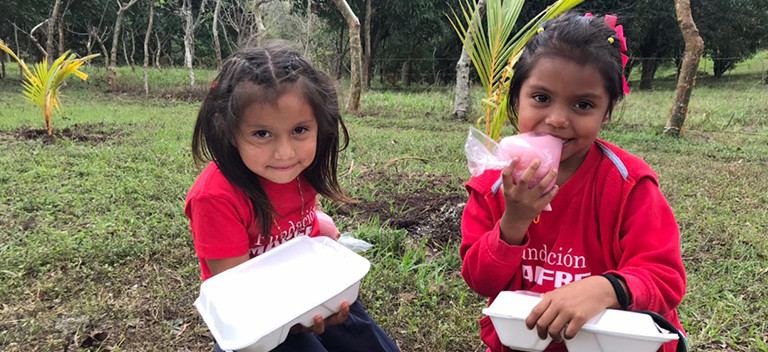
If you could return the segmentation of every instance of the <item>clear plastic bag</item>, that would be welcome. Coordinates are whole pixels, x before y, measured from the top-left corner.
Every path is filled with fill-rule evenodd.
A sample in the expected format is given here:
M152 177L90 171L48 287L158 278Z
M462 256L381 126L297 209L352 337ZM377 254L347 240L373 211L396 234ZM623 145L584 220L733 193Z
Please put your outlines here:
M332 218L328 215L321 211L317 210L315 212L319 223L321 235L329 237L337 240L337 242L357 253L364 252L372 248L373 245L361 239L354 238L350 232L343 233L337 238L334 236L339 232Z
M346 232L341 234L337 242L357 253L364 252L372 248L373 245L363 240L359 239L353 237L352 233Z

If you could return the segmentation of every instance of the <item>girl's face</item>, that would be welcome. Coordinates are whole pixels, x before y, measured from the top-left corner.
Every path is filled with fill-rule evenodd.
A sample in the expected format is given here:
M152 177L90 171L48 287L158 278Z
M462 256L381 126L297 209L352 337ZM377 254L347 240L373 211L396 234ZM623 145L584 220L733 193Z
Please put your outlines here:
M290 90L279 97L276 103L253 103L246 107L241 117L238 136L236 137L235 144L244 163L252 172L272 182L280 184L291 182L305 169L313 162L316 153L318 126L313 110L307 101L297 92Z
M521 86L517 109L519 118L518 122L520 133L535 131L549 134L564 140L559 170L561 174L571 175L585 158L603 123L610 119L609 108L612 104L600 73L592 66L583 66L566 59L555 57L542 57Z

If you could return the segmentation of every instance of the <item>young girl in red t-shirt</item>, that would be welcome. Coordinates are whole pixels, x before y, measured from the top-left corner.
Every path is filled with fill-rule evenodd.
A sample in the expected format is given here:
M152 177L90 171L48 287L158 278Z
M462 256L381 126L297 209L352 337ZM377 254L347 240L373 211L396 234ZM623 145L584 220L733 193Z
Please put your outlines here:
M588 320L607 308L618 308L655 311L682 331L676 308L685 293L685 272L681 257L679 229L671 209L659 189L657 176L644 161L597 137L600 127L609 120L616 104L628 90L623 75L626 45L622 31L615 26L616 17L599 18L569 14L545 23L529 41L515 66L509 96L511 113L517 115L519 132L541 132L563 139L560 164L535 186L529 187L540 162L534 162L516 182L513 175L518 159L502 170L490 170L469 180L466 187L470 195L462 219L462 275L472 290L493 300L501 291L527 290L542 293L542 300L527 317L525 324L543 339L550 335L555 340L546 351L566 351L561 337L572 338ZM488 316L480 320L482 340L495 352L505 351ZM663 344L663 352L674 351L678 341ZM553 179L557 184L548 194L542 195ZM550 203L552 211L542 211Z
M338 152L348 144L348 133L340 115L335 87L328 76L315 68L295 51L273 44L266 47L243 49L224 62L200 109L194 130L192 148L195 160L200 162L211 161L198 177L187 196L185 212L190 222L203 280L244 262L296 237L325 235L337 239L338 231L321 234L315 211L317 193L333 201L348 201L337 180ZM296 327L285 341L275 351L399 351L394 342L373 322L358 301L350 305L345 301L338 313L324 319L319 315L314 317L314 325L309 328ZM272 304L266 301L253 304Z

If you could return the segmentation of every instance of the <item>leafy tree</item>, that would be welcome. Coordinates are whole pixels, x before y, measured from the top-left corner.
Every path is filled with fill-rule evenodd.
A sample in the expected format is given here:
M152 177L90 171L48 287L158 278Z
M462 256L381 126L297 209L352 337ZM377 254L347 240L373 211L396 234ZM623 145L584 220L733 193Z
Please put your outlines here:
M737 63L754 55L761 47L765 47L768 30L768 0L744 0L734 1L712 0L691 0L691 9L705 45L705 54L711 57L714 63L714 76L719 78L727 71L735 67Z
M381 72L391 72L404 69L411 72L452 71L452 65L447 63L445 67L439 68L434 64L438 61L414 61L407 58L440 57L457 57L461 49L460 43L456 43L454 34L444 15L450 10L444 0L391 0L389 1L372 1L370 57ZM346 24L330 0L313 0L313 11L325 24L325 35L336 36L344 35ZM361 18L366 18L365 0L348 0L349 6ZM292 0L293 12L304 16L306 12L306 2L302 0ZM337 58L342 58L346 48L338 45L335 50ZM405 78L410 79L411 75L406 73Z
M657 69L660 65L672 62L663 60L669 57L675 57L682 53L684 45L676 18L674 1L666 0L639 0L630 2L618 0L593 0L585 3L582 7L583 11L605 14L605 13L618 15L618 24L623 25L628 42L629 53L631 58L627 70L631 70L634 65L641 65L641 74L640 89L650 89ZM709 1L722 1L720 0L705 0Z

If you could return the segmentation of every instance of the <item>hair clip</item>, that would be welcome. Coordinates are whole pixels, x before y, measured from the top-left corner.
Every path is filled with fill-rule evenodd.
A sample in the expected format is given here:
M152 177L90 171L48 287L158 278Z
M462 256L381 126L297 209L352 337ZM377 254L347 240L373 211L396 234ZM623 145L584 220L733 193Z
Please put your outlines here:
M544 30L544 28L543 27L539 27L536 32L537 34L543 32Z
M610 37L607 39L610 44L614 44L615 41L613 37Z

